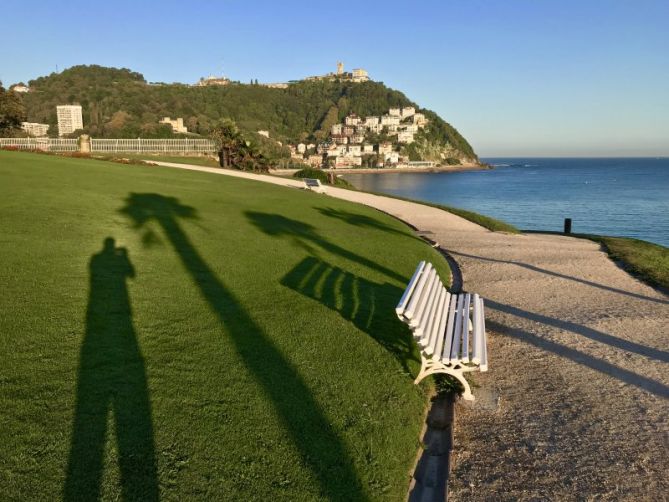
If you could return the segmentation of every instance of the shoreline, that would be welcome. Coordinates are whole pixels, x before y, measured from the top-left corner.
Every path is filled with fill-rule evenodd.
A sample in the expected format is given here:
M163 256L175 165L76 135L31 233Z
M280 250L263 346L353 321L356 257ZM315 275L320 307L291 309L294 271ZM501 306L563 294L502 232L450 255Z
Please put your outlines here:
M337 175L356 174L379 174L402 173L440 173L491 170L495 167L484 165L466 165L437 166L426 168L403 167L393 168L351 168L329 169L319 169L323 172L328 173L333 173ZM291 176L300 169L270 169L269 174L283 176Z

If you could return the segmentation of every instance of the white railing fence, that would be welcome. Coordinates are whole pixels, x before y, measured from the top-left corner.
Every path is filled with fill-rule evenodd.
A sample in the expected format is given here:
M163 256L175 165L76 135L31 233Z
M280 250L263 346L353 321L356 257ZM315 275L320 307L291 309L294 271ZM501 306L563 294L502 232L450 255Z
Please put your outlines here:
M9 147L17 148L21 150L37 150L59 152L74 152L79 151L78 139L43 138L0 138L0 148Z
M91 153L143 153L186 154L190 153L205 154L211 154L217 151L215 143L207 139L94 139L90 140ZM55 152L75 152L80 150L78 139L43 138L0 138L0 148L11 147L23 150L39 150Z
M199 153L203 154L216 152L216 147L213 141L205 139L91 139L91 151L101 153Z

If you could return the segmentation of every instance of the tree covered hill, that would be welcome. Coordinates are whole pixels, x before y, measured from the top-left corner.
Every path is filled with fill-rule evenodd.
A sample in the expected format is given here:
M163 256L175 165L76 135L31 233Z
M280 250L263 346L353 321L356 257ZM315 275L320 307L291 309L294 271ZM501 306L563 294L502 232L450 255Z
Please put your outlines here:
M303 81L292 84L285 89L270 88L259 85L235 83L225 86L196 87L183 84L148 83L141 74L125 69L110 68L93 65L75 67L30 81L31 92L22 96L29 121L52 124L51 132L57 131L56 105L81 103L83 109L85 132L97 137L172 137L171 128L158 123L162 117L183 117L189 133L207 135L221 119L233 119L244 133L254 133L259 130L269 130L272 138L285 142L292 142L325 139L332 124L342 121L347 114L354 113L363 116L385 114L390 107L416 106L431 122L422 140L433 148L444 148L450 151L450 155L474 161L476 156L471 146L452 126L441 119L436 113L422 109L400 92L389 88L379 82L356 83L336 80Z

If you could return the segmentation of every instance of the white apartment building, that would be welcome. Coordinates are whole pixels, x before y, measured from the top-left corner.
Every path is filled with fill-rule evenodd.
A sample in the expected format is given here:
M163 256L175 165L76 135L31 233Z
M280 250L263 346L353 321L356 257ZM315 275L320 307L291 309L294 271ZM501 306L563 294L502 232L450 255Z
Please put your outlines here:
M400 119L399 115L395 116L391 115L383 115L381 118L381 124L382 126L399 125L400 121Z
M392 143L387 142L385 143L380 143L378 146L378 153L383 156L387 155L393 151L393 147Z
M327 156L330 157L336 157L343 156L346 152L346 146L344 145L333 145L328 148L327 152Z
M350 115L345 118L345 124L348 126L357 126L360 122L360 117L354 114Z
M12 85L9 89L12 91L19 93L26 93L30 91L30 89L28 86L21 84Z
M171 120L170 117L165 117L158 122L161 124L171 125L173 132L178 133L188 133L187 128L183 122L183 118L178 118L174 120Z
M31 136L36 137L42 137L47 136L49 126L48 124L25 122L21 122L21 129Z
M359 157L345 156L338 156L335 160L335 168L350 167L358 167L362 165L362 158L358 156Z
M58 131L59 136L70 134L75 131L83 128L82 107L79 105L62 105L57 107Z
M374 145L370 144L364 144L362 147L362 153L365 154L373 154L374 152Z
M418 125L413 123L411 124L402 124L400 127L402 130L413 133L417 133L419 129Z
M413 107L403 107L401 111L401 115L403 119L405 119L411 117L415 115L415 108Z
M347 155L350 156L360 156L362 152L362 148L361 145L348 145L347 150Z
M396 164L399 163L399 153L393 151L383 156L385 157L384 158L384 162L392 164Z
M333 124L331 128L331 134L334 135L338 135L342 134L343 126L342 124Z
M375 126L380 124L380 120L378 116L367 116L365 119L365 126L369 127L371 126Z
M390 108L388 114L388 115L392 116L401 117L401 112L400 108Z
M350 142L353 143L361 143L363 142L365 138L364 134L358 133L356 133L350 137Z
M400 131L398 134L398 142L401 143L410 144L414 142L414 133L406 131Z
M422 126L426 124L427 123L427 119L426 119L424 114L420 113L417 113L412 116L413 122L413 123L419 125L417 126Z
M367 126L367 129L371 132L376 133L380 133L382 130L383 126L379 123L378 124L372 125Z
M297 146L297 151L298 153L303 154L305 153L307 148L305 144L303 143L299 143Z

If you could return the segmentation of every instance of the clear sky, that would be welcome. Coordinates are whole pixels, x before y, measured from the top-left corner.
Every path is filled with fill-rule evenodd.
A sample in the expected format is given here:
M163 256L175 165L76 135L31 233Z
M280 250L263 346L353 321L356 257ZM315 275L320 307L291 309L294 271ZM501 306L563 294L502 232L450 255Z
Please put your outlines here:
M143 74L148 81L191 82L210 74L223 74L236 80L283 81L335 70L336 61L342 60L347 68L367 68L371 77L400 90L423 107L433 109L462 132L481 156L669 156L669 0L496 0L375 1L351 2L220 0L50 1L34 0L30 2L5 2L0 13L0 78L6 86L82 63L130 68Z

